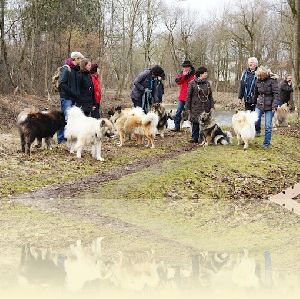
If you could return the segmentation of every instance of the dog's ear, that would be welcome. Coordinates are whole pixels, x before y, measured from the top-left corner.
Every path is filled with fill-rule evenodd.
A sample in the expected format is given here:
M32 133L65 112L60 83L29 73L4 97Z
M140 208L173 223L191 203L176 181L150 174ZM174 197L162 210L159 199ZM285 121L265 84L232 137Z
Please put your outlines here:
M101 119L100 124L100 126L105 126L106 122L105 119Z
M109 116L113 116L114 114L114 110L113 109L109 109L111 110L107 110L109 111L107 112Z

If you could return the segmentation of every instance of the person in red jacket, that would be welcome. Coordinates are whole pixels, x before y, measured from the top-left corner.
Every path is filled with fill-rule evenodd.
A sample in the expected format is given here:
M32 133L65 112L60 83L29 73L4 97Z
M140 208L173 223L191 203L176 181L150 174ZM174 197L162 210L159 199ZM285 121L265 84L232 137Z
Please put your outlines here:
M193 66L189 60L185 60L182 65L182 69L181 73L177 74L175 81L180 87L180 91L178 105L175 117L174 118L175 128L172 130L175 132L179 132L180 130L180 125L183 109L184 111L185 104L187 99L187 95L188 85L190 81L194 80L195 76L195 70Z
M101 92L101 87L99 77L99 75L97 71L98 67L98 64L92 64L90 72L91 74L92 80L94 87L96 104L96 108L93 111L91 115L93 117L97 119L101 118L100 117L100 110Z

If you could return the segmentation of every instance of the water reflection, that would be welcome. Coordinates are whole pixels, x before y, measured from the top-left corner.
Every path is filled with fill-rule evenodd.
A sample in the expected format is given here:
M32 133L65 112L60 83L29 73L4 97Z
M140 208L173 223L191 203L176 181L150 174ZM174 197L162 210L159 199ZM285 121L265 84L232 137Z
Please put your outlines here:
M235 112L233 111L222 111L218 110L216 111L215 111L214 115L216 123L220 126L231 126L232 124L232 117ZM166 107L166 111L174 116L177 108L177 105L167 104L164 106ZM168 127L169 129L173 129L174 127L174 121L170 119L168 119ZM190 128L191 125L189 121L184 121L183 126L185 128Z
M100 290L128 291L145 295L145 290L149 296L161 292L176 290L181 292L192 291L196 294L207 292L207 294L216 295L240 292L253 295L271 290L274 296L274 290L280 294L288 295L292 291L296 291L299 285L299 277L285 273L273 273L271 255L268 251L262 252L260 262L246 250L237 253L201 251L190 257L190 263L185 265L172 265L157 256L153 250L137 252L129 252L121 251L115 254L107 255L102 254L102 246L103 238L99 238L84 247L80 241L59 252L49 249L38 248L28 245L24 246L21 252L20 263L16 277L17 286L21 289L62 289L66 294L92 290L96 290L95 294L99 294Z

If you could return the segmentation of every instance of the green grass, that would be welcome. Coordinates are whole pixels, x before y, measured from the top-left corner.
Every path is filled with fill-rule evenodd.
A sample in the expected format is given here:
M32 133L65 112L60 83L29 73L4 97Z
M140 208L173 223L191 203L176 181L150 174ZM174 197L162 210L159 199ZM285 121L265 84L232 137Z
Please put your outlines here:
M68 204L68 199L63 200L65 207L59 214L17 205L2 204L0 218L2 247L18 246L27 242L44 247L65 247L79 239L89 243L94 237L103 236L107 237L106 250L137 250L142 248L155 249L162 256L175 260L179 256L187 258L192 251L183 252L167 240L174 240L198 250L235 251L245 248L261 253L266 249L271 250L276 265L289 265L299 268L300 223L299 217L265 200L269 195L280 191L287 186L299 181L299 168L300 154L298 150L300 143L298 139L274 134L272 149L262 150L262 137L256 139L247 152L236 145L223 147L219 146L203 147L170 160L159 163L136 173L125 176L118 180L109 182L85 193ZM44 185L52 182L89 174L115 166L123 165L137 158L146 158L149 154L154 155L169 151L166 145L153 151L146 149L127 148L121 149L119 157L112 152L108 153L112 159L103 164L98 164L90 159L80 161L70 159L64 164L59 165L55 176L52 162L40 161L36 158L23 164L18 179L15 184L19 186L21 192ZM117 218L121 222L120 226L97 224L95 213ZM128 229L128 234L124 233L122 226L123 221L141 228L145 232L144 236L137 236ZM26 181L25 172L40 170L32 176L36 179L24 186L19 182ZM67 168L68 163L73 163L73 173ZM147 235L148 230L155 235ZM65 177L59 176L62 170ZM49 166L51 175L50 181Z
M167 152L171 149L182 146L187 142L185 136L173 144L160 144L155 150L143 147L139 147L125 146L121 148L116 147L115 142L108 143L104 146L103 155L107 161L103 162L96 161L90 157L89 153L85 151L83 159L78 160L75 155L70 155L64 147L56 147L51 151L39 151L30 157L27 157L21 154L16 154L0 159L2 172L0 176L0 198L32 191L36 190L44 186L63 182L69 180L91 175L98 172L108 170L114 167L125 165L134 160L157 155Z
M299 140L278 135L274 136L272 149L268 150L261 149L262 138L257 138L247 152L236 146L199 148L197 151L185 154L173 160L166 161L140 172L126 176L117 181L110 182L93 191L81 195L78 200L81 204L83 209L96 211L148 229L164 236L200 249L217 250L235 250L243 248L255 249L261 251L269 249L278 254L277 258L282 262L288 259L291 264L295 256L300 257L296 247L300 245L300 218L293 214L265 200L271 194L279 192L284 188L299 181L299 167L300 155L298 149L300 144ZM281 253L287 250L292 254L288 258ZM195 194L200 198L196 201Z

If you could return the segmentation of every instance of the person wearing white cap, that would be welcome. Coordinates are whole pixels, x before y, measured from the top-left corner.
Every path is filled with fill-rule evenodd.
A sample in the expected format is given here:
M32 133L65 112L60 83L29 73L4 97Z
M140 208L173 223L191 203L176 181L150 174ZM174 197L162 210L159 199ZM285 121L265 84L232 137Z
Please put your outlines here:
M78 77L78 73L80 69L80 62L84 56L79 52L72 52L70 56L71 57L66 60L65 64L62 68L60 73L58 90L59 89L61 105L61 110L64 114L67 121L67 110L75 103L78 98L80 93L79 88ZM57 133L58 144L63 143L66 141L64 137L64 129L60 129Z

